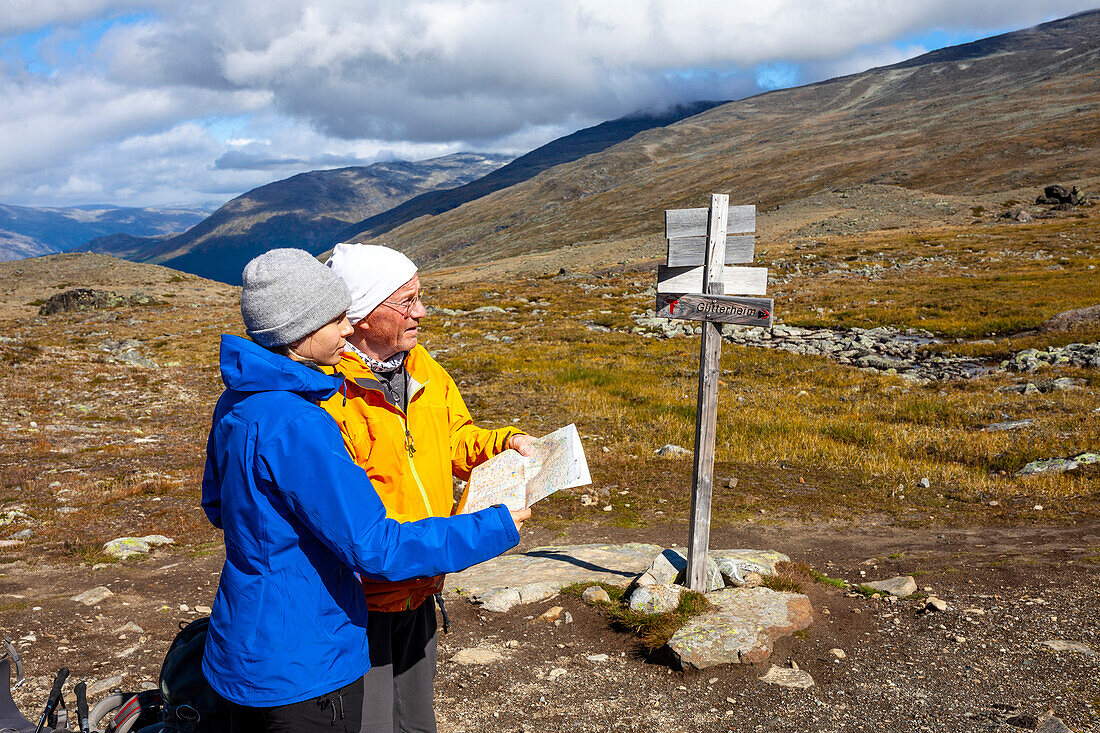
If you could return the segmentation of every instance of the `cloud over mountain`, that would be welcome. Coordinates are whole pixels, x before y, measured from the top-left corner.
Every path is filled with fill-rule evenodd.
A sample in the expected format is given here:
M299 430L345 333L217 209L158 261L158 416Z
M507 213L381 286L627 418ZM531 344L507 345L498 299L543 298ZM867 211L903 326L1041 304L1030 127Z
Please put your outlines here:
M0 128L0 200L24 203L69 203L127 197L136 204L208 199L306 169L396 157L426 158L465 149L521 152L570 130L634 111L699 99L728 99L902 60L935 44L1021 27L1090 7L1080 0L978 0L966 3L932 0L731 2L535 0L531 2L442 0L199 0L182 4L158 0L13 0L0 9L0 94L7 102Z

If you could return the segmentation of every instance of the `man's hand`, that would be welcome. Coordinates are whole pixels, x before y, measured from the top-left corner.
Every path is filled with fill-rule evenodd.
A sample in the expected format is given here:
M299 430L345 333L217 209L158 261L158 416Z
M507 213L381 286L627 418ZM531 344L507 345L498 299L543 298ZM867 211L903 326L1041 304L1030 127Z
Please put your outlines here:
M521 529L523 522L531 517L531 509L528 507L520 510L510 510L510 513L516 526L517 532Z
M526 434L516 433L511 436L508 443L508 448L515 450L522 455L526 457L532 455L532 446L535 440L532 436Z

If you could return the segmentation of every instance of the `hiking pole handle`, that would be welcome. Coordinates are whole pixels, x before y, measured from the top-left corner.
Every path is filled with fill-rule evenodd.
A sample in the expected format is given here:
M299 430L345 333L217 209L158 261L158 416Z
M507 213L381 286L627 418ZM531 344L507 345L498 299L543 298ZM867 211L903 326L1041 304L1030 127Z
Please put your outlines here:
M68 668L64 667L57 672L47 703L37 727L35 733L41 733L55 709L61 697L63 685L70 673Z
M87 688L85 681L80 681L74 688L76 698L78 721L78 726L81 733L90 733L89 716L89 711L86 692Z

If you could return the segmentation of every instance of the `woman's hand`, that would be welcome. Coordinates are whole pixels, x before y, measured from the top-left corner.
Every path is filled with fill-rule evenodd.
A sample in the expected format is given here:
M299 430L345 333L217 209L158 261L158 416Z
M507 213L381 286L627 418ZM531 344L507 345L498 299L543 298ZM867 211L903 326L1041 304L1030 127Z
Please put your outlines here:
M528 507L520 510L510 510L511 516L516 526L517 532L521 529L523 522L531 517L531 509Z

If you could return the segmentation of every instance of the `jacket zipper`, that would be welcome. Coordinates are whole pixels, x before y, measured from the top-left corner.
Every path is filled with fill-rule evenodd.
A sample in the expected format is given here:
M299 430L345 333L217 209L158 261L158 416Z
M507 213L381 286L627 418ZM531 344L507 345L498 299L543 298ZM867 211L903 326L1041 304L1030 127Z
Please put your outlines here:
M419 490L425 506L428 518L433 516L433 511L425 489L416 469L413 456L416 451L412 435L409 429L407 415L398 408L397 412L400 417L405 434L405 447L409 468ZM407 402L410 406L412 401L423 388L423 384L417 392L408 396Z
M412 475L416 483L424 502L428 518L434 515L425 489L416 469L413 457L415 450L413 439L408 427L407 416L404 415L399 412L405 433L405 446L408 463Z

